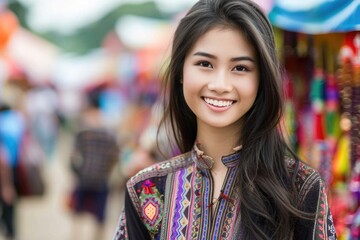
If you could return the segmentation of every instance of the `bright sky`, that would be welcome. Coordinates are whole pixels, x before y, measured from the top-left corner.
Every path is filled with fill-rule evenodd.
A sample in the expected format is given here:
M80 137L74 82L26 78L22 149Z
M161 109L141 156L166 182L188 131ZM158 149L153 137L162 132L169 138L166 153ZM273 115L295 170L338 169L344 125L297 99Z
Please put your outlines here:
M70 33L88 22L96 21L101 16L115 6L121 3L129 2L134 3L139 2L145 2L148 0L70 0L18 0L27 6L28 6L30 11L29 20L30 25L37 30L55 30L65 34ZM155 1L163 11L175 11L186 8L196 2L196 0L155 0Z

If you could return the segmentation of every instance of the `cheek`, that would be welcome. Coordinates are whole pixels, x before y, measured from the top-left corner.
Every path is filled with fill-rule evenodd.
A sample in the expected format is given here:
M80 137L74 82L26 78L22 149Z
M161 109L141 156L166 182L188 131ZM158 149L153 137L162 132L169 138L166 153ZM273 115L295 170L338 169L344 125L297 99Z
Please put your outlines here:
M201 81L201 77L195 73L197 72L186 68L184 68L183 77L183 86L182 84L184 98L186 103L191 110L194 111L195 109L199 104L202 86Z
M255 98L256 98L258 90L258 84L252 84L251 86L250 84L248 91L250 96L254 97Z
M200 89L201 87L201 76L194 71L194 70L189 67L188 68L185 64L183 74L183 86L184 94L193 93L194 93Z
M183 92L185 100L188 105L191 105L191 103L194 99L196 94L197 94L196 88L196 81L194 81L188 78L184 78L186 77L184 75L183 88Z
M244 98L248 98L249 99L253 98L255 99L257 95L258 89L258 84L256 80L251 80L247 82L249 83L238 85L237 87L240 97Z

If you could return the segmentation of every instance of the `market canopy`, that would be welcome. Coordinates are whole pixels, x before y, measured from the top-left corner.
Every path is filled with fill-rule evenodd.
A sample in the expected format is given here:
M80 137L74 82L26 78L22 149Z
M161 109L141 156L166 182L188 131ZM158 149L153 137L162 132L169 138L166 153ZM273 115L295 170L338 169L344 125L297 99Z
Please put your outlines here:
M339 1L317 0L303 0L299 1L281 0L274 0L273 7L269 14L270 20L274 26L291 31L300 32L311 34L316 34L334 32L346 32L360 30L360 0L343 0Z

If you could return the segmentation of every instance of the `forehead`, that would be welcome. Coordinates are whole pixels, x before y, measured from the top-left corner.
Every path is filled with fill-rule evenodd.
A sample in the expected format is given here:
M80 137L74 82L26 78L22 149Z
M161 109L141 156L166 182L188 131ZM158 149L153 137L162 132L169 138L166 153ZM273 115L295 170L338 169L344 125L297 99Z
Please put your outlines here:
M238 29L233 28L229 27L216 27L210 29L200 36L195 42L189 52L192 53L198 51L208 51L221 54L244 54L252 56L256 55L255 49L251 41L249 41L244 33Z

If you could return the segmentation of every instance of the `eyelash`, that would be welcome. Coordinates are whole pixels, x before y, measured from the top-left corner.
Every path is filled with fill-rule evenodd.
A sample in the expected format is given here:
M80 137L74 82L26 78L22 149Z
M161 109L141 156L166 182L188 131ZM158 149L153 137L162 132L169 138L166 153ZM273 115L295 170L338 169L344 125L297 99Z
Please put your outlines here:
M200 61L195 64L195 65L206 68L212 67L212 64L210 62L206 61ZM242 72L246 72L250 71L249 68L246 67L242 65L238 65L233 68L234 69L237 71Z

